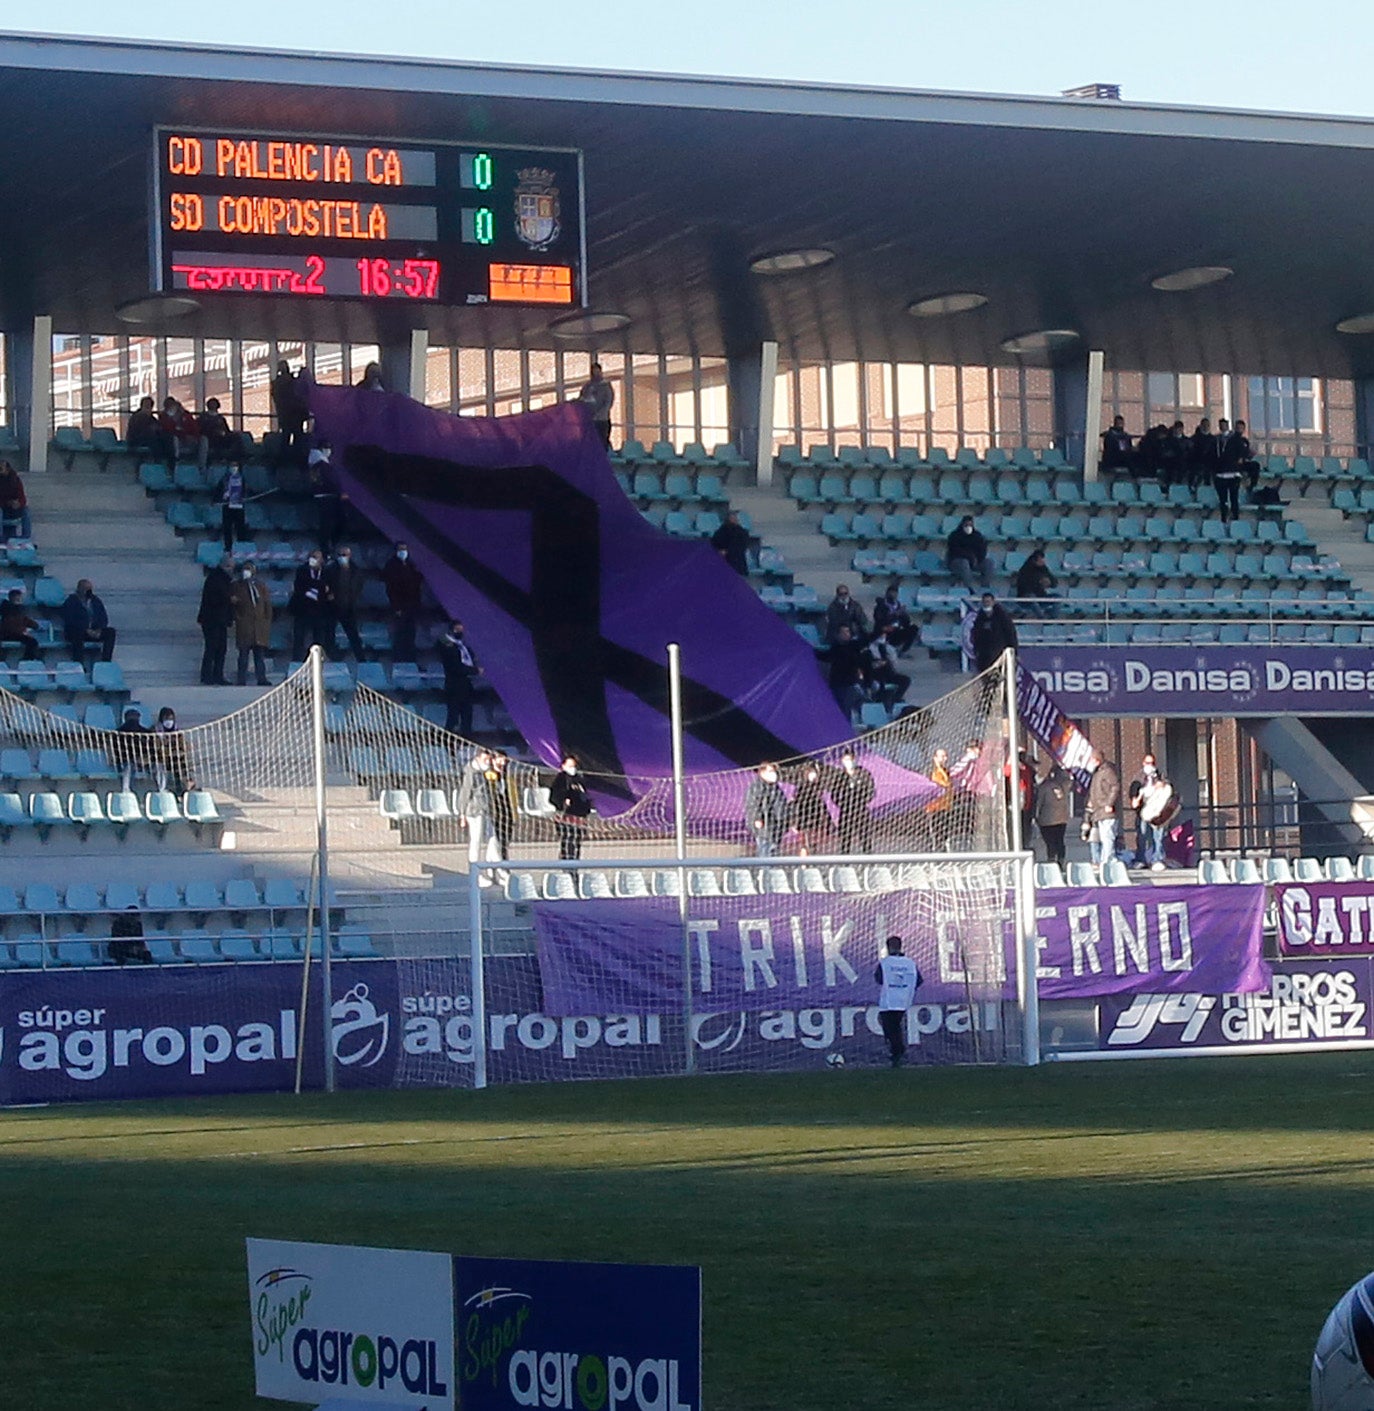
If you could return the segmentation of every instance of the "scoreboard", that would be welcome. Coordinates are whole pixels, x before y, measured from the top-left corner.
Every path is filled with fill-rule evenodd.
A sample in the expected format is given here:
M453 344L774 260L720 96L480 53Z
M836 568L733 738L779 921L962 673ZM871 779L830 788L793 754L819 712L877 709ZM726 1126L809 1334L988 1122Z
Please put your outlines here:
M573 150L160 128L155 131L153 210L153 285L156 290L232 296L246 294L458 305L585 306L585 241L581 153Z

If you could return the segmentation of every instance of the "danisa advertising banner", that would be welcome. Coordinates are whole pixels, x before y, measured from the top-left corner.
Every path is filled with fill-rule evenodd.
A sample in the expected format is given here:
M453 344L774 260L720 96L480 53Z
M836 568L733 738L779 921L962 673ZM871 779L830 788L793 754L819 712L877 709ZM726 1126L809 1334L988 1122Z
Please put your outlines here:
M1280 953L1286 956L1340 960L1351 955L1374 955L1374 882L1319 883L1281 884L1275 887Z
M1370 1003L1374 1000L1374 960L1357 957L1346 963L1299 961L1277 963L1265 988L1251 993L1141 993L1103 998L1099 1006L1099 1049L1113 1052L1205 1048L1261 1048L1285 1045L1343 1044L1369 1046L1374 1042Z
M455 1406L452 1257L443 1254L255 1239L246 1240L256 1393L261 1397L319 1405L326 1403L415 1411L452 1411Z
M1365 714L1374 709L1374 648L1359 646L1083 646L1027 647L1018 652L1018 661L1067 714L1078 716L1112 714L1169 715Z

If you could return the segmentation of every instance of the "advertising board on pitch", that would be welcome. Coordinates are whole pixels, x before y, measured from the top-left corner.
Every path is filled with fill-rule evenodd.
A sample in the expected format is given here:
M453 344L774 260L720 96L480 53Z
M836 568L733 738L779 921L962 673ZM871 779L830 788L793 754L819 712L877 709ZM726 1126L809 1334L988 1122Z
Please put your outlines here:
M256 1390L259 1396L288 1401L404 1411L452 1411L455 1405L453 1363L453 1269L451 1256L433 1253L254 1239L249 1238L247 1248Z

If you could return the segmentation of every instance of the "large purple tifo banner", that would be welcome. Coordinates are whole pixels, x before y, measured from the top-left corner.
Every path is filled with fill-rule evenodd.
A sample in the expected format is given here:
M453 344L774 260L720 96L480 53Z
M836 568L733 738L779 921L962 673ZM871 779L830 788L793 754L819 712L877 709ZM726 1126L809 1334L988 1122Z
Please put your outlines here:
M936 892L909 890L872 895L827 897L824 905L795 909L785 896L696 900L688 920L694 1006L750 1011L817 1004L868 1004L874 997L873 974L885 936L902 934L924 977L920 997L945 1003L975 993L1011 999L1015 992L1010 906L993 920L955 914ZM1269 976L1261 955L1264 886L1193 887L1079 888L1040 892L1036 920L1040 993L1047 998L1094 996L1133 990L1243 992L1262 988ZM580 1013L614 995L616 1007L636 1014L682 1007L683 933L674 899L644 901L540 904L534 908L545 1006L554 1014Z
M1185 715L1364 714L1374 710L1374 649L1363 646L1130 646L1026 647L1019 652L1019 661L1066 712L1076 715Z
M603 446L581 406L569 404L499 419L457 418L397 394L312 385L309 397L318 435L330 441L343 488L357 509L391 539L407 541L416 564L445 610L464 622L478 659L531 747L548 763L576 750L585 768L600 774L665 776L670 762L667 645L681 645L688 773L702 773L819 751L852 733L824 683L813 652L706 543L674 540L645 521L618 485Z
M1332 882L1281 884L1275 887L1280 954L1292 957L1339 960L1346 955L1374 955L1374 882Z

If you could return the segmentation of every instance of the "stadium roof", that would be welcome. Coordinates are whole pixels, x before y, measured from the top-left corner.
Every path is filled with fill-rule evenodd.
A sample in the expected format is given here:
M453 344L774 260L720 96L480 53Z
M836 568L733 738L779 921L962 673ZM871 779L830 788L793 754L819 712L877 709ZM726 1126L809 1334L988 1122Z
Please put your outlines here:
M633 351L746 352L771 335L793 356L1008 364L1003 340L1032 329L1073 328L1118 366L1352 376L1374 373L1374 337L1338 334L1337 321L1374 311L1374 267L1365 250L1374 221L1374 121L1054 98L1026 98L659 75L622 74L0 34L0 318L11 327L50 312L59 331L112 330L114 307L148 290L148 166L155 124L579 147L585 151L591 305L631 316L626 338ZM362 341L402 336L416 309L242 299L213 306L171 332ZM459 310L423 313L437 342L555 347L538 311ZM801 246L835 251L829 266L768 279L749 272L753 256ZM986 306L953 316L915 319L906 310L913 300L966 290L988 296ZM1157 292L1152 278L1194 266L1229 266L1234 277L1187 293Z

